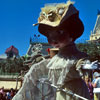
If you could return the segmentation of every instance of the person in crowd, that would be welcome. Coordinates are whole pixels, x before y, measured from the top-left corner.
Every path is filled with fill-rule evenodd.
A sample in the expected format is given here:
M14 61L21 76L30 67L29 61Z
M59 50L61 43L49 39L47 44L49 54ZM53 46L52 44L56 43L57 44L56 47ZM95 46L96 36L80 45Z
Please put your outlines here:
M3 94L3 100L6 100L6 96L7 96L5 91Z
M2 86L2 88L0 90L0 97L1 99L0 100L6 100L6 94L4 90L4 86Z
M38 24L38 29L40 33L46 36L50 45L56 47L54 48L59 48L59 50L57 54L55 55L50 59L44 59L40 62L31 66L31 68L24 78L24 82L21 89L18 92L14 97L13 100L41 100L39 99L46 100L82 100L79 98L85 98L85 100L91 100L87 85L86 84L81 77L82 77L82 66L87 63L88 58L87 54L86 54L82 52L77 49L75 44L74 41L81 36L84 30L84 26L80 18L79 17L79 11L76 9L71 1L69 1L66 3L54 4L45 6L42 10L38 19L38 23L36 25ZM56 91L56 96L55 94L54 96L55 90L54 92L51 88L51 92L47 91L42 91L42 96L41 98L41 95L39 95L41 92L37 91L39 90L38 81L42 83L48 82L49 86L51 84L56 87L59 88L59 91ZM80 96L73 96L73 94L76 94ZM61 89L63 89L68 92L66 93ZM81 58L81 62L79 64L78 62ZM46 86L45 89L47 89Z
M3 95L4 91L4 86L0 89L0 93L2 93Z
M11 95L9 91L6 93L6 100L11 100Z
M93 79L92 83L93 85L96 79L99 75L99 73L98 72L94 72L93 75Z
M4 94L0 93L0 100L3 100L3 95Z
M96 87L97 88L100 88L100 74L98 72L94 72L94 79L92 83L92 84L94 88L94 92L95 92ZM94 100L100 100L100 91L97 93L98 92L94 93L94 95Z
M11 99L14 97L15 93L14 89L12 88L11 87L10 92Z
M6 100L6 95L5 95L1 93L0 94L0 100Z
M90 94L91 100L94 100L93 87L91 82L89 76L85 76L85 80L86 84L88 87L89 92Z

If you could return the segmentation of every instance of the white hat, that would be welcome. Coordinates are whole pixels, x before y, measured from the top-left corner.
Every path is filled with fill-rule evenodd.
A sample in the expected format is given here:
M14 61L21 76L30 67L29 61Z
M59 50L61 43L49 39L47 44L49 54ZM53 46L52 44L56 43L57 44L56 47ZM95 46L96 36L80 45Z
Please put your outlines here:
M98 72L94 72L93 76L94 74L94 77L99 77L100 75Z

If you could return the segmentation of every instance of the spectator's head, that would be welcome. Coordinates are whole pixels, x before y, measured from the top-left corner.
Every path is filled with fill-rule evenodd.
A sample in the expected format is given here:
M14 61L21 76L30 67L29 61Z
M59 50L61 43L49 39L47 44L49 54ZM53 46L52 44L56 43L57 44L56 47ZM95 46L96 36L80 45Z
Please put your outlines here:
M89 77L87 76L85 76L85 81L88 82L89 82Z
M12 92L15 90L12 88L9 90Z
M2 93L3 95L4 90L4 86L0 89L0 93Z
M100 76L100 74L98 72L94 72L93 76L94 74L94 78L96 78Z

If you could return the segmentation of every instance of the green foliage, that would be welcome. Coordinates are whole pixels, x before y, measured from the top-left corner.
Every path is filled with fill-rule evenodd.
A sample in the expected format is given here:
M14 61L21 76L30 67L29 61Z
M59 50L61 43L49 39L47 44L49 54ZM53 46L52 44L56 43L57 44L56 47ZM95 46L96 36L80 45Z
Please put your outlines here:
M80 43L78 44L77 45L78 49L83 52L87 53L90 57L91 61L95 61L96 60L100 61L100 44L92 43L86 43L82 44L84 43Z
M11 59L10 58L0 61L0 74L4 73L2 74L7 73L9 74L10 72L11 74L14 73L20 73L22 69L23 70L26 70L27 69L26 66L23 65L23 61L24 62L22 58L17 58Z
M21 58L13 58L15 59L11 59L1 60L0 63L0 74L3 73L20 73L22 69L23 70L25 70L23 71L28 70L28 66L24 66L23 64L24 60ZM100 44L94 43L79 43L78 45L77 43L77 48L81 51L86 53L90 56L90 60L93 61L97 60L100 61Z

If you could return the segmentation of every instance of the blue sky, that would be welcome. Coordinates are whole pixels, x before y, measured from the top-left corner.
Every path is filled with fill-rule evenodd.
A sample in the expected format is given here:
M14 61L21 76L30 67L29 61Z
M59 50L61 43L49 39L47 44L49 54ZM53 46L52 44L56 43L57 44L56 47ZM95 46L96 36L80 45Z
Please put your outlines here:
M13 45L19 50L19 54L21 55L25 55L29 46L29 41L31 36L32 38L34 35L35 34L39 34L38 30L37 32L37 27L33 27L32 24L36 23L40 12L40 8L44 6L44 4L49 3L53 3L66 2L66 0L0 0L0 54L4 54L5 50L12 45ZM99 9L100 11L100 0L73 0L71 1L75 1L75 6L80 12L80 14L79 15L82 20L84 24L85 28L83 35L78 39L79 41L84 40L85 40L89 39L90 33L93 30L97 16L97 9Z

